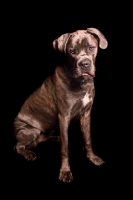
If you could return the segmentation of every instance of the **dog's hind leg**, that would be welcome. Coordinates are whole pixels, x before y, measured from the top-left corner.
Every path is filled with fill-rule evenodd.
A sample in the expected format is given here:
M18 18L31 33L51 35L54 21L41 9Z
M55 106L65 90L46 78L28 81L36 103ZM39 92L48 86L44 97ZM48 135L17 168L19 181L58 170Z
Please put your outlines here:
M37 156L36 155L35 153L28 149L30 149L34 147L38 144L37 139L38 138L40 134L40 130L33 128L29 127L31 128L23 128L17 133L16 137L18 141L16 145L16 149L17 153L18 153L26 158L26 160L31 161L35 160Z
M14 125L14 129L17 141L18 141L15 147L15 148L17 152L18 153L23 156L24 156L26 160L31 161L35 160L37 156L36 155L35 153L28 149L34 148L40 141L39 140L41 133L42 132L38 129L29 125L24 122L23 122L18 119L16 121L15 119Z
M60 142L60 136L51 136L47 139L51 139L49 140Z
M36 159L37 158L36 154L32 151L31 150L27 150L25 147L25 144L23 144L19 142L18 142L15 147L15 148L17 152L18 153L23 156L24 156L27 161L32 161Z
M27 124L26 123L19 120L16 120L14 124L16 137L17 141L18 141L15 147L16 151L21 155L25 157L26 160L31 161L35 160L37 158L36 154L32 151L30 150L35 147L41 142L43 142L47 140L48 139L56 141L60 141L60 140L59 136L52 136L53 131L48 133L44 133L42 132L38 129Z
M55 141L59 142L60 140L60 136L54 136L52 135L54 131L55 130L51 131L45 134L46 133L41 132L37 139L33 142L35 143L30 145L33 145L34 148L38 143L43 142L45 142L47 140Z
M15 148L17 152L18 153L25 157L26 159L26 160L30 161L34 161L37 157L35 153L32 151L30 150L33 148L37 146L37 144L40 144L38 143L43 142L47 140L48 139L49 139L53 141L60 141L60 137L58 136L53 136L45 137L45 135L41 134L35 139L36 138L32 138L32 141L29 140L29 141L26 140L22 142L21 139L21 137L24 137L24 132L22 135L20 132L21 136L17 136L18 141L15 147ZM27 132L26 135L27 137Z

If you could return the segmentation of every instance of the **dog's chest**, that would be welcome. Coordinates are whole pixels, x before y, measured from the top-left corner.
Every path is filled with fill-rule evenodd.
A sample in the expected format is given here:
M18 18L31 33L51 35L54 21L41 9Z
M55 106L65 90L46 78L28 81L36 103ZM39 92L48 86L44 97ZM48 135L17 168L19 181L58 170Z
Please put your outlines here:
M91 105L93 101L92 96L88 93L86 93L83 97L77 100L76 99L74 104L73 102L72 108L72 112L71 113L72 117L80 116L80 115L82 111L86 106L90 104Z
M84 108L89 102L93 102L91 101L93 100L91 95L88 93L86 93L82 100L81 100Z

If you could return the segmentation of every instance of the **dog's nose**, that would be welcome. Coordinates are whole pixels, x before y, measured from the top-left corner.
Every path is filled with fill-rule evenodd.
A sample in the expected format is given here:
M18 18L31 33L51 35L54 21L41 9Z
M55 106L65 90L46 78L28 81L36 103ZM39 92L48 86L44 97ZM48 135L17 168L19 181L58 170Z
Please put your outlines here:
M79 64L80 67L84 69L88 68L90 66L90 62L87 60L83 60L85 61L81 61Z

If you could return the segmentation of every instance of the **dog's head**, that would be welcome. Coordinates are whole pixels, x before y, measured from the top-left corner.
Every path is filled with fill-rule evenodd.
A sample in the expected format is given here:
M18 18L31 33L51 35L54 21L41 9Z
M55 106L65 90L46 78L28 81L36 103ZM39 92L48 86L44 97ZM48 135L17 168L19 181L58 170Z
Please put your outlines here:
M79 79L77 78L82 78L85 80L92 79L95 75L95 61L97 54L98 50L98 46L102 49L106 49L108 44L107 40L106 39L102 33L97 29L93 28L87 28L87 30L79 30L75 32L71 33L67 33L60 36L60 37L53 41L53 45L54 49L58 50L61 52L66 54L65 66L69 71L72 76L73 77Z

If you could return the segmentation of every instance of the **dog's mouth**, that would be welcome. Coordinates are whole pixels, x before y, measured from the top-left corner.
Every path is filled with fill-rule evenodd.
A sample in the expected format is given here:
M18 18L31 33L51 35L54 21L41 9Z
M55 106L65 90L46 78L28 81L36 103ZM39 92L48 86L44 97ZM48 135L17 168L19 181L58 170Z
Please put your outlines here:
M82 76L88 76L88 74L89 73L86 72L82 73Z
M87 77L94 78L94 75L91 74L87 72L83 72L82 75L83 77Z

